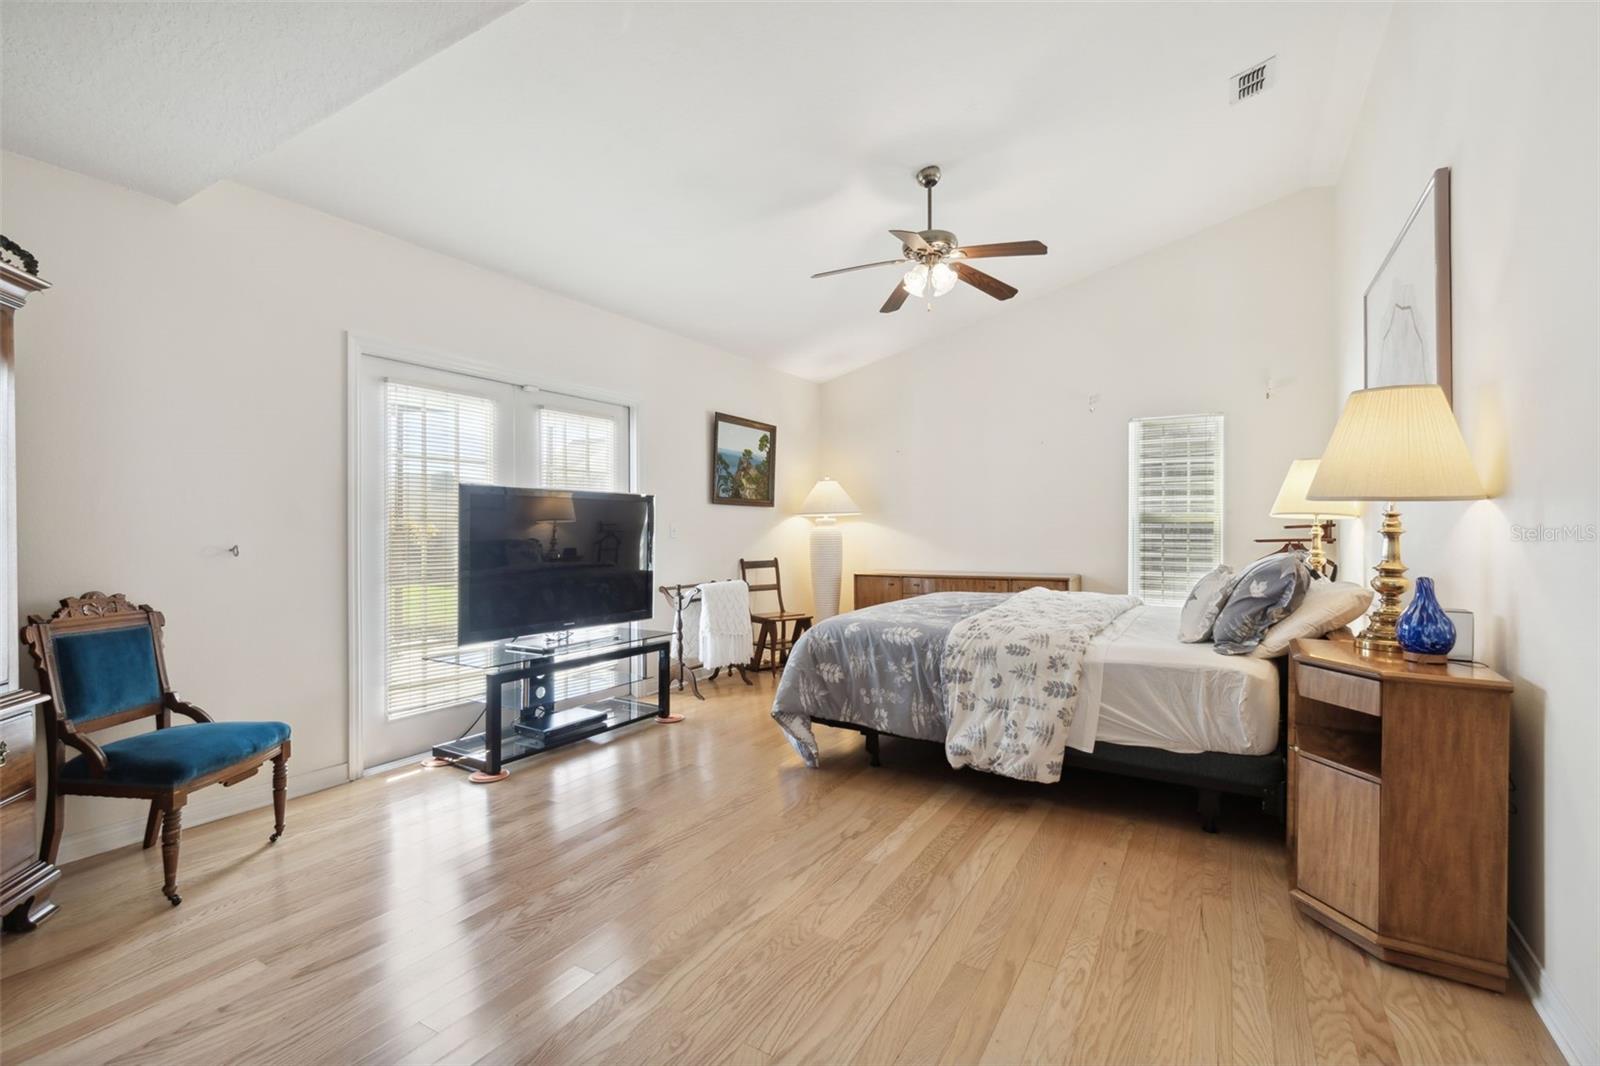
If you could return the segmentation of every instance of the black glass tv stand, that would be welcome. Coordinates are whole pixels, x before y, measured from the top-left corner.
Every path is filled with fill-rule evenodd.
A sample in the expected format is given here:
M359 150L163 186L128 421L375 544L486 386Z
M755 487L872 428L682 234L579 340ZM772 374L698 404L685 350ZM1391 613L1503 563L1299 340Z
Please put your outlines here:
M433 746L435 765L448 763L473 770L470 780L481 784L505 778L504 764L537 755L599 734L647 720L673 722L682 720L670 712L670 633L622 625L608 635L539 649L522 646L520 641L466 647L427 657L431 660L481 672L485 678L484 731ZM561 674L619 660L645 657L657 655L657 701L651 704L627 695L602 698L573 707L555 708L556 681ZM516 715L506 728L507 696Z

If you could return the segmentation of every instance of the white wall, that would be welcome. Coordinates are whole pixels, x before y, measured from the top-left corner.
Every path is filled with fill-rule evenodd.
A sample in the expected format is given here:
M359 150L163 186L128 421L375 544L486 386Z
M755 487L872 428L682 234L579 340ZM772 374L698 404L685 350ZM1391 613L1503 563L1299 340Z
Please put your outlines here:
M813 482L819 391L816 385L241 186L223 183L177 206L8 153L3 158L3 231L36 252L54 289L33 299L17 321L20 601L23 613L50 611L60 597L89 590L120 591L165 611L170 675L184 695L225 719L279 718L293 726L292 789L344 780L346 756L346 331L456 354L505 368L512 379L631 396L638 404L641 489L658 495L658 575L665 583L733 575L740 555L781 555L792 604L809 604L805 521L791 514ZM779 504L774 510L710 505L708 421L714 409L779 425ZM144 817L135 804L77 798L68 803L66 855L136 840ZM235 790L208 789L191 803L189 822L269 796L260 776Z
M1404 555L1413 575L1435 576L1443 602L1476 612L1477 656L1514 680L1513 776L1517 786L1512 827L1511 911L1528 950L1512 943L1538 990L1535 1001L1570 1055L1583 1062L1600 1061L1600 934L1597 930L1600 836L1597 712L1597 612L1600 578L1595 541L1522 542L1513 537L1516 526L1592 525L1599 519L1596 428L1600 225L1597 221L1597 42L1600 24L1595 5L1397 4L1337 192L1338 315L1342 392L1362 385L1362 294L1434 168L1452 167L1454 396L1459 425L1495 498L1475 504L1404 504ZM1368 533L1367 559L1378 556L1376 536Z
M1286 198L1052 293L1019 299L1004 315L824 384L824 466L846 486L865 513L845 526L846 572L880 566L1081 572L1088 590L1124 591L1127 573L1127 431L1132 417L1211 412L1225 415L1225 559L1236 565L1274 549L1252 538L1281 534L1283 525L1266 514L1292 458L1320 455L1333 422L1337 371L1333 357L1332 202L1329 190L1311 190ZM945 299L982 299L967 289ZM900 315L927 313L912 301Z

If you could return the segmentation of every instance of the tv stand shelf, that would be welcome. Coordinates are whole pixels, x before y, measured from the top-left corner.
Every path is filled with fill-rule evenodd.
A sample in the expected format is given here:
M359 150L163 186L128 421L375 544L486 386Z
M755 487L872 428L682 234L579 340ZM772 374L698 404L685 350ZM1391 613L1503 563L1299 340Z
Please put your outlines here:
M599 734L647 720L678 721L670 712L670 633L620 626L613 638L579 642L542 651L515 647L509 642L463 647L428 659L483 673L485 681L484 731L433 746L433 758L474 770L472 780L483 784L506 776L503 764L540 754ZM562 674L617 660L651 656L657 655L657 701L654 705L628 696L615 696L557 710L555 703L556 680ZM511 686L517 714L508 732L504 718L507 686Z

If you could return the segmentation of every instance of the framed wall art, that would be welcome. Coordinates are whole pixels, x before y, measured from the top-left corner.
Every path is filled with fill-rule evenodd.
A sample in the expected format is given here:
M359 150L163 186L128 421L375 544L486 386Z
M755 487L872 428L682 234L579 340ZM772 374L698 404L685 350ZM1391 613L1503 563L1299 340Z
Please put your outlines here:
M1405 384L1437 384L1452 399L1452 346L1450 209L1450 168L1436 170L1364 295L1364 351L1366 388Z
M776 429L773 425L718 412L714 414L711 451L711 502L717 504L774 507Z

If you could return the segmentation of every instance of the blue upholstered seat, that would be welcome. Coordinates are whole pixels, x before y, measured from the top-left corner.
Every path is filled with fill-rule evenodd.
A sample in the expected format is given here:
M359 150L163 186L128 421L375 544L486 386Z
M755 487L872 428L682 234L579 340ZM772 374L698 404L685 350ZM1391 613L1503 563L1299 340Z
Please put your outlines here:
M272 749L289 738L289 725L281 722L215 722L175 726L139 734L102 745L108 760L108 773L100 780L121 784L172 788ZM88 779L91 775L87 756L79 755L66 763L61 771L64 779Z

